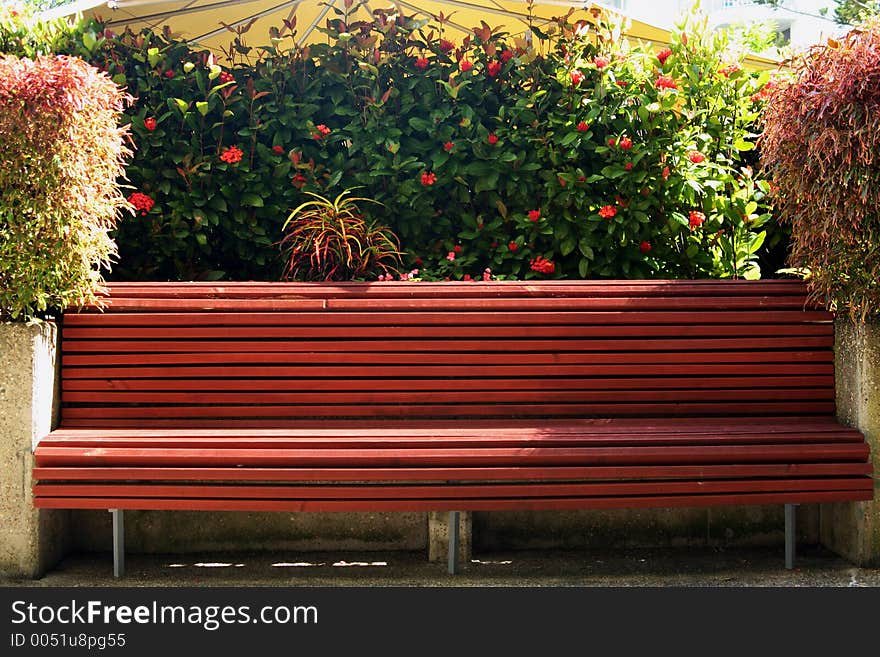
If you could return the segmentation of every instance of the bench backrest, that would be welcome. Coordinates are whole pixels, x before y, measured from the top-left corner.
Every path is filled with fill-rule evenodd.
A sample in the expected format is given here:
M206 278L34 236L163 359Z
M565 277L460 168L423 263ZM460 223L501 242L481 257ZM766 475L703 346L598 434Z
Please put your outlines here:
M112 285L108 308L65 314L62 331L62 427L273 426L330 418L363 422L391 418L629 417L791 415L833 415L834 409L833 328L830 313L805 308L804 287L796 281L596 281L588 282L397 283L303 284L255 283L216 284L138 283Z

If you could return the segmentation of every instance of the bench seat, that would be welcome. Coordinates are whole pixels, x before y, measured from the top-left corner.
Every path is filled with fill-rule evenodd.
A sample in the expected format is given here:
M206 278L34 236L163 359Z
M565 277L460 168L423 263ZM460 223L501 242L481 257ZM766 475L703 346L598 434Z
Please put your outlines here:
M794 281L583 281L557 282L278 284L113 284L105 308L65 313L61 332L61 423L35 448L34 503L39 508L112 509L121 547L121 510L334 511L451 511L548 510L786 504L786 563L793 554L793 504L873 499L872 469L865 437L835 420L834 327L831 314L807 306L804 286Z
M369 510L382 511L443 511L454 501L456 509L471 511L693 506L840 501L873 497L867 446L862 435L827 418L752 418L561 421L545 422L470 422L466 428L447 422L400 423L379 428L349 426L293 429L55 430L40 446L35 475L41 482L34 488L37 506L58 508L205 509L300 511Z

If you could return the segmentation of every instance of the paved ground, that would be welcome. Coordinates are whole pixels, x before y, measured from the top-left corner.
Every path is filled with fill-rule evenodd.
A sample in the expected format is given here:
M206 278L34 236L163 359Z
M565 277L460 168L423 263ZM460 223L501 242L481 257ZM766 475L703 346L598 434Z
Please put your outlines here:
M785 571L782 547L763 549L735 549L681 548L665 550L590 551L570 552L528 551L478 556L453 578L445 573L445 564L427 562L422 553L248 553L189 555L129 555L126 578L114 581L110 554L73 554L40 580L1 580L0 585L49 587L62 586L323 586L481 586L706 587L849 587L853 586L880 587L880 568L859 568L820 548L801 548L795 570Z

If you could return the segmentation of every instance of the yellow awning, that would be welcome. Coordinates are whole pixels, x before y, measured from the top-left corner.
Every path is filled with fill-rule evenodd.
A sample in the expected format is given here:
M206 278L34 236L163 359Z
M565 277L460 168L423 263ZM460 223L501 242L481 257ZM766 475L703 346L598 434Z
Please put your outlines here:
M592 20L591 8L614 12L600 3L559 0L536 0L529 11L529 2L502 0L354 0L346 11L345 0L82 0L44 13L54 17L79 13L108 20L110 29L118 31L128 27L136 31L147 27L155 30L167 25L176 34L199 45L216 51L228 47L234 35L229 31L251 25L242 39L247 45L254 46L269 44L269 27L282 28L282 35L291 36L291 31L284 27L284 20L296 19L293 37L298 44L312 43L326 38L316 28L325 24L328 19L340 17L337 12L349 11L349 21L367 19L375 9L396 9L406 15L422 16L436 20L442 15L452 39L469 34L484 21L493 28L501 28L514 36L525 33L530 25L542 29L574 8L571 20ZM628 37L659 47L669 43L669 31L640 21L627 19L625 32ZM777 61L751 56L746 63L755 68L776 68Z

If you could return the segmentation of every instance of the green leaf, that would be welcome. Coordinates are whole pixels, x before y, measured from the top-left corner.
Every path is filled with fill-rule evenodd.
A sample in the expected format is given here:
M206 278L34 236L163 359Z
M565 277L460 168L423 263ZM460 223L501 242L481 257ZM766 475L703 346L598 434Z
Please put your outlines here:
M251 193L244 193L241 198L241 206L260 207L264 206L263 198L255 194Z
M576 246L575 238L567 238L561 242L559 246L561 255L566 256L573 252Z
M593 250L590 245L590 241L585 236L579 240L578 246L579 250L584 257L589 260L594 259L594 254Z
M579 274L581 278L586 278L590 265L590 261L585 258L581 258L579 261L578 268Z
M750 151L755 149L755 144L747 141L739 137L734 143L734 147L741 152L745 152Z
M198 101L195 105L197 110L202 116L206 116L209 110L209 103L202 101Z

